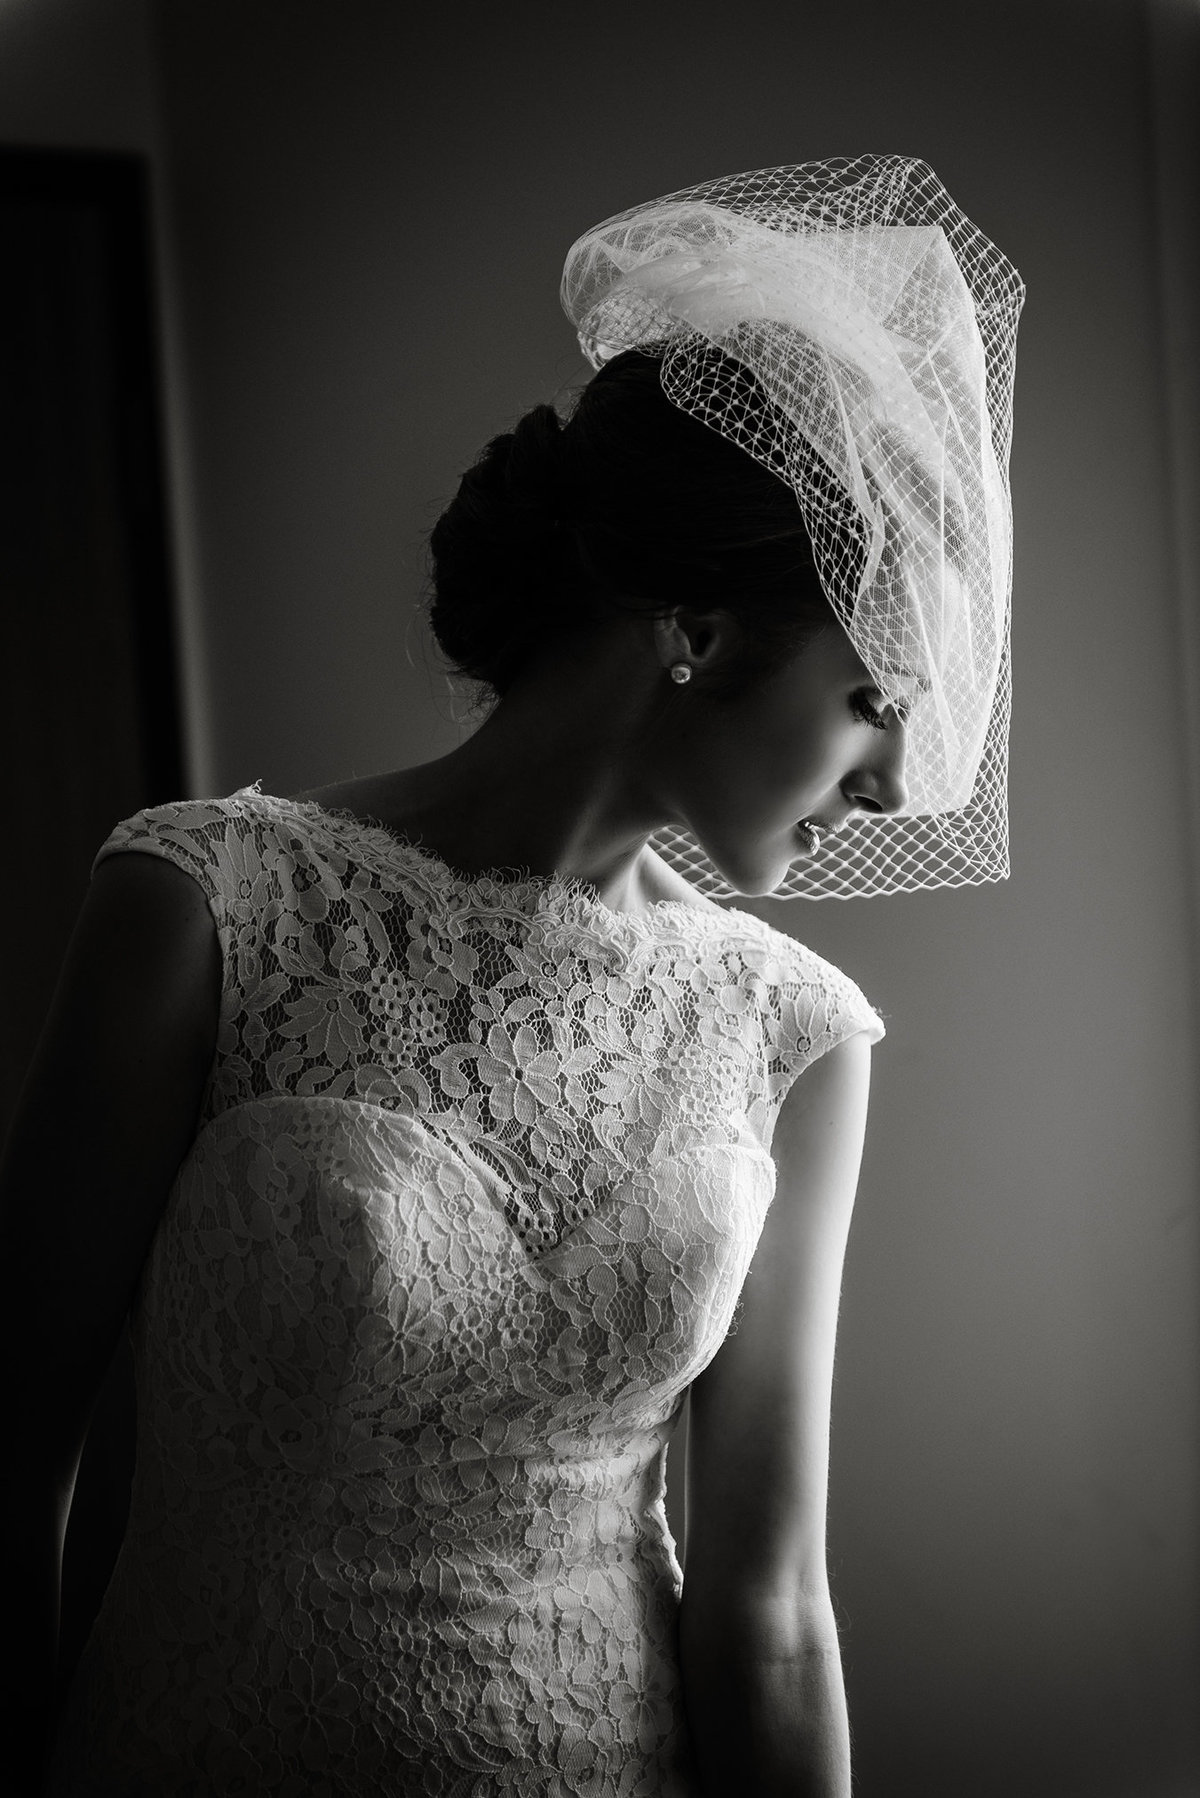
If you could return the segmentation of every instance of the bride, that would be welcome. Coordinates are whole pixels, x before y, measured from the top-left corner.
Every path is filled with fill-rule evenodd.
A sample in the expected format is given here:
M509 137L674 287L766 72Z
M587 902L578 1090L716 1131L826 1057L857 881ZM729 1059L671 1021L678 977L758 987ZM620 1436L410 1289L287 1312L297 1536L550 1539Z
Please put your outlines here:
M867 157L737 176L633 209L583 236L568 257L563 302L597 371L566 419L541 405L487 447L434 531L432 629L450 663L490 701L477 733L441 760L284 799L257 791L154 808L120 824L103 847L5 1163L11 1397L10 1634L21 1645L7 1739L31 1745L26 1790L70 1794L426 1794L428 1798L848 1795L850 1743L823 1539L837 1299L880 1021L850 978L727 898L880 893L1002 877L1010 534L1006 469L1019 279L921 162ZM92 1636L55 1715L55 1630L60 1546L90 1403L127 1315L135 1338L140 1443L127 1536ZM663 1510L665 1454L690 1394L686 1579Z

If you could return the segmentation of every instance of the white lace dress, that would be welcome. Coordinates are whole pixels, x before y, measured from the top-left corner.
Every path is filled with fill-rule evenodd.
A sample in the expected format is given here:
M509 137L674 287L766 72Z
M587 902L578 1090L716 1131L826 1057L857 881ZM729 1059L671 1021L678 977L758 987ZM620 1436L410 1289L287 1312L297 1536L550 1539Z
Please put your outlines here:
M381 827L245 789L229 799L164 806L123 823L100 851L163 855L201 884L215 916L225 963L220 1037L197 1136L172 1188L140 1285L134 1320L140 1441L128 1535L64 1714L53 1792L143 1798L385 1795L391 1798L681 1798L693 1792L675 1646L681 1576L663 1509L665 1450L687 1388L724 1339L774 1188L770 1135L780 1102L800 1070L846 1035L883 1028L857 988L831 965L748 914L668 901L637 917L612 912L582 887L551 877L462 877Z

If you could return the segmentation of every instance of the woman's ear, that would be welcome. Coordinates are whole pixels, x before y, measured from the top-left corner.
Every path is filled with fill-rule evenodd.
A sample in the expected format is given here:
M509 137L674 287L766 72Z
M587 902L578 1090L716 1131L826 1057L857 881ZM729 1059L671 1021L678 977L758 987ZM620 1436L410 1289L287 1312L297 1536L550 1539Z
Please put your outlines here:
M657 656L664 670L681 661L687 663L695 674L713 673L725 669L739 648L743 633L735 617L727 610L717 608L701 611L686 607L677 607L653 619L654 637Z

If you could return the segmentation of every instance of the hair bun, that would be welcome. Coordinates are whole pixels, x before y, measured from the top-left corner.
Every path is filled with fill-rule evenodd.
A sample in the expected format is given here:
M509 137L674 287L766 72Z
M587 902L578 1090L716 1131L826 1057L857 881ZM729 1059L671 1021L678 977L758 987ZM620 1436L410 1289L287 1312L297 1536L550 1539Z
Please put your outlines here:
M508 449L506 473L507 497L515 511L525 517L531 528L550 527L561 521L565 509L563 499L563 424L553 406L543 404L536 407L522 417L507 438Z
M538 635L566 580L577 576L564 501L562 423L553 407L543 403L522 417L513 429L492 439L462 479L457 494L430 535L435 591L429 619L440 648L460 672L502 692L527 659L530 640Z

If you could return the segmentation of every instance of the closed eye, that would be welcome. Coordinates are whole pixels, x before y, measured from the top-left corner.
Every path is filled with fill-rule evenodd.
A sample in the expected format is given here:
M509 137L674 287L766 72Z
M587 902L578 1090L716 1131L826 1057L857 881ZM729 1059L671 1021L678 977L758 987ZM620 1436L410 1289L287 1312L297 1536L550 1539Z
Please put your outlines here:
M896 709L876 702L881 698L874 689L858 689L850 696L850 707L853 714L859 721L879 730L888 730L891 721L886 712Z
M890 728L894 719L902 726L907 725L913 706L908 702L888 702L876 687L856 690L851 696L850 705L855 717L876 729L885 730Z

